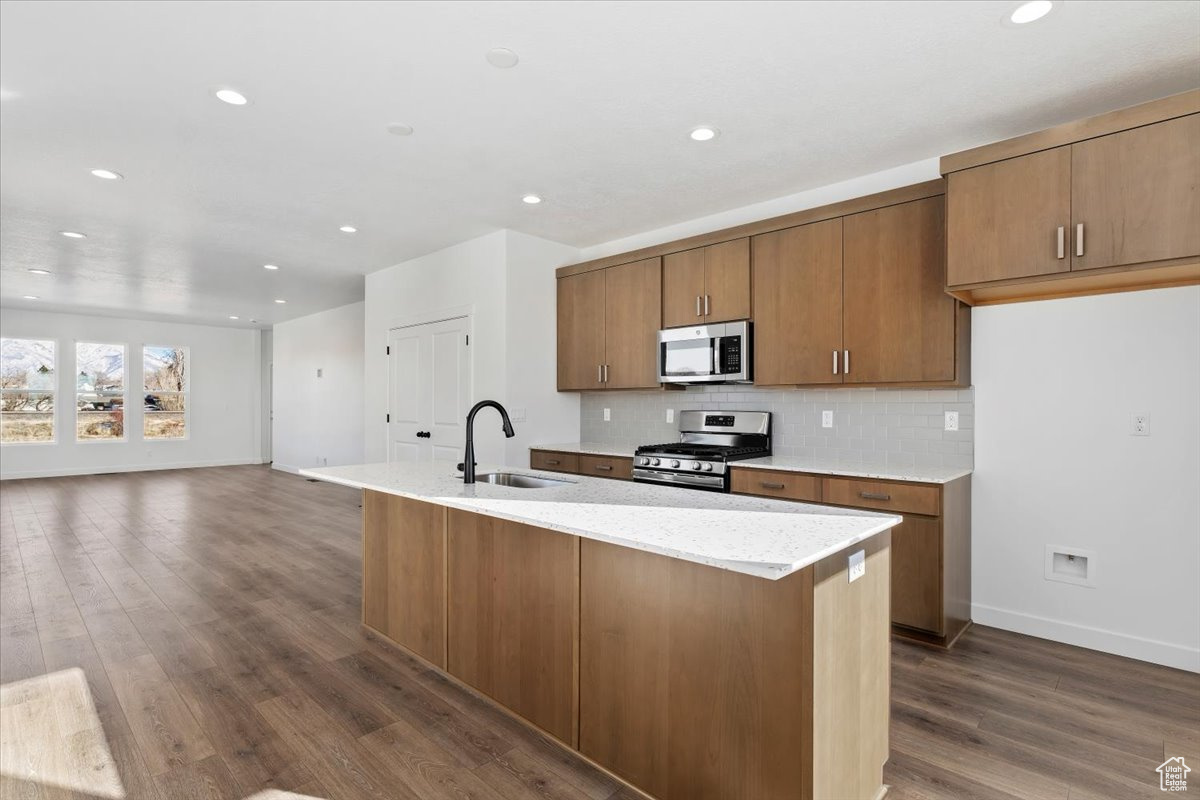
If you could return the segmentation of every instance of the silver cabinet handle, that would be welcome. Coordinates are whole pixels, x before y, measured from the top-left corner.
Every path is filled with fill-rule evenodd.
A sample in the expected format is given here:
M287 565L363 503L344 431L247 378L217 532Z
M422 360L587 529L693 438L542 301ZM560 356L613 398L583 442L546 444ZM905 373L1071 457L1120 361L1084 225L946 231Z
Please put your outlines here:
M545 459L545 464L553 466L558 465L562 462L556 459Z
M835 375L839 374L839 370L838 363L839 355L837 350L833 350L833 374Z
M850 370L850 358L848 350L843 350L843 374L849 374Z
M702 317L701 304L701 296L697 295L696 298L696 317Z
M890 501L891 497L890 494L862 491L861 491L859 493L861 498L866 499L882 501Z
M598 471L612 471L614 466L608 465L598 464L594 465L594 469Z
M605 364L603 367L603 382L606 383L609 381L609 365Z
M1084 255L1084 223L1078 223L1076 227L1076 250L1075 255L1081 257Z
M1057 229L1057 258L1062 260L1065 256L1065 230L1064 226L1059 226Z
M597 382L602 384L603 380L603 365L598 365L598 373Z
M710 296L706 294L704 297L704 315L706 316L710 315Z
M777 490L781 490L785 488L785 484L781 483L760 482L760 486L765 489Z

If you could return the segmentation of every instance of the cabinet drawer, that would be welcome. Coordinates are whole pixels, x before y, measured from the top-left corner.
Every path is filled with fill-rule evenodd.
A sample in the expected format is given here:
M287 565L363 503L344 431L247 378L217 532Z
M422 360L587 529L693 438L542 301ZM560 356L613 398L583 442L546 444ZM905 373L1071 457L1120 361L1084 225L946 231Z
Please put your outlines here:
M936 516L941 515L940 489L934 486L835 478L825 478L823 484L823 500L827 503L880 510Z
M820 479L815 476L790 472L778 472L756 469L740 469L734 468L731 475L732 492L773 497L792 500L820 502L822 498Z
M619 457L605 457L582 455L579 457L578 474L617 479L628 480L632 479L632 459Z
M530 468L535 469L572 473L578 473L580 458L577 454L573 454L549 451L531 450L530 455Z

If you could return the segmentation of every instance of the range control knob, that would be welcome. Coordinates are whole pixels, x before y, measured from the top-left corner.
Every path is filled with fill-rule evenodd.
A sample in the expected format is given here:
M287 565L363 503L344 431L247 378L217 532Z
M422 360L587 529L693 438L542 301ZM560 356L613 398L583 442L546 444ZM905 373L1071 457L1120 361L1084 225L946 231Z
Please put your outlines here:
M705 463L703 466L703 470L707 472L711 472L713 469L713 465L710 463Z
M658 466L662 463L661 462L659 458L653 458L650 462L652 466Z
M680 461L678 460L671 460L669 466L673 468L679 468L680 466Z
M650 464L650 459L645 457L639 457L637 461L638 464L644 466Z
M697 461L693 461L690 466L692 470L698 471L702 469L701 463Z

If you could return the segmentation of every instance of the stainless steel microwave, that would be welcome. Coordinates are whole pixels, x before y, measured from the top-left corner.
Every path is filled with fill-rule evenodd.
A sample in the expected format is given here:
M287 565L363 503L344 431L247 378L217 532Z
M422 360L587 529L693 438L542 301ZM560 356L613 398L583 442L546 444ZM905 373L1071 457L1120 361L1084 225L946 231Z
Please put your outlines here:
M658 335L658 364L659 382L676 384L697 383L719 383L750 382L752 378L750 333L751 325L748 321L735 322L685 327L662 330Z

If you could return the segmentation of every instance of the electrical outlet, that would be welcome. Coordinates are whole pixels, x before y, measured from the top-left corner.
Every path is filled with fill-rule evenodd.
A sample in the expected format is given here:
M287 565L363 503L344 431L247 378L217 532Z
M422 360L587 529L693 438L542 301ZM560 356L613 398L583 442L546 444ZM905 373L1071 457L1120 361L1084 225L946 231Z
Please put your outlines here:
M955 411L945 411L944 429L947 431L959 431L959 412Z
M666 409L665 420L668 423L672 423L674 420L674 409L670 408Z
M865 550L859 550L848 557L848 581L853 582L865 576Z
M824 410L822 413L822 428L833 428L834 424L834 412L831 410Z
M607 422L611 421L611 408L603 408L603 421Z
M323 377L323 369L321 368L317 368L316 372L316 376L318 379Z
M1150 415L1147 413L1141 413L1139 414L1133 414L1131 420L1131 435L1136 436L1150 436Z
M510 414L511 421L516 422L526 422L527 412L526 408L520 407L515 407Z

